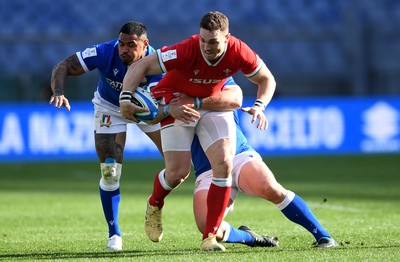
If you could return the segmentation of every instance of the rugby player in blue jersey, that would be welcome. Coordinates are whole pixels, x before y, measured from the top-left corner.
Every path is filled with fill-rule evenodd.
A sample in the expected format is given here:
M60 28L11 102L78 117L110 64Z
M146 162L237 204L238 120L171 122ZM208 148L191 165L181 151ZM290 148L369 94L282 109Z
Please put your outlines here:
M313 235L316 241L315 247L325 248L329 248L338 246L337 242L332 238L330 234L321 224L315 216L304 200L294 193L286 189L277 182L272 172L263 161L261 156L249 145L240 127L237 111L233 111L236 124L236 154L233 161L232 181L232 188L229 203L225 215L233 208L233 204L236 197L239 192L244 192L245 194L259 197L274 203L279 210L291 221L302 226ZM207 205L206 206L208 192L213 176L210 164L203 150L196 135L191 146L192 162L194 167L196 178L193 205L195 218L197 226L202 234L206 225ZM216 236L218 240L229 243L240 243L252 246L275 246L276 244L273 239L266 236L260 236L255 233L247 226L242 226L237 229L227 222L223 221L220 226ZM235 101L241 94L240 88L235 83L232 78L228 78L224 86L224 91L212 97L214 103L222 105L228 105L230 100ZM181 95L170 104L169 112L172 116L178 114L181 110L182 105L192 104L193 98L186 95ZM249 108L245 108L244 111L252 110Z
M150 46L147 36L147 28L141 22L129 21L121 27L118 38L113 40L90 47L76 53L63 60L54 67L51 78L51 87L53 94L50 99L50 104L54 104L57 108L64 107L69 111L71 107L68 100L64 94L64 89L68 76L77 76L96 69L99 73L99 81L92 101L94 105L95 141L96 152L100 163L101 177L99 187L101 200L105 217L108 225L109 235L107 250L122 250L122 237L118 222L118 214L120 199L119 179L120 180L126 136L127 124L134 123L122 117L119 111L119 97L122 87L123 79L130 64L154 52L154 48ZM152 140L161 152L161 141L159 129L159 124L151 125L141 122L136 125ZM151 76L144 76L141 85L150 89L163 77L163 74Z

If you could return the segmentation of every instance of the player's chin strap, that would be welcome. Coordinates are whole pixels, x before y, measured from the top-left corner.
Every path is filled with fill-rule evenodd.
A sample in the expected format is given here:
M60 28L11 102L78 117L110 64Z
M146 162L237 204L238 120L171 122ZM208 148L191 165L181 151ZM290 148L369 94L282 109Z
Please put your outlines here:
M105 191L113 191L119 188L119 182L121 175L122 168L122 164L116 163L115 159L109 158L107 158L104 163L100 163L101 170L101 174L102 178L100 180L100 188L104 190Z
M133 101L133 93L130 91L122 91L120 94L119 99L119 103L129 102L132 103Z

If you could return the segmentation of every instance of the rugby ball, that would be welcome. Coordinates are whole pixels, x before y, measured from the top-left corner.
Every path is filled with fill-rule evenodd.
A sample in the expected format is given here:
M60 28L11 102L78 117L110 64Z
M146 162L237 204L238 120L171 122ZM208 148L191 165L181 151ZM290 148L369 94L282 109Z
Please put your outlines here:
M144 88L142 87L138 87L133 94L132 101L135 105L149 109L149 112L143 112L134 114L134 117L139 120L152 120L157 116L158 112L158 103L157 101L151 93Z

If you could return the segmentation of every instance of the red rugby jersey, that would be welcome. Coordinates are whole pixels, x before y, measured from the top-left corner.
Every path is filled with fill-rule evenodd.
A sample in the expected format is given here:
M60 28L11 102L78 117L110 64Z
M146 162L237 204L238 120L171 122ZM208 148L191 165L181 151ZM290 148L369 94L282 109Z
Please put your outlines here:
M217 61L212 64L204 58L200 46L200 35L194 35L188 39L170 46L165 46L157 51L158 60L161 67L166 74L163 78L152 91L156 98L165 97L167 103L171 99L174 92L180 92L195 97L208 97L215 93L220 91L226 79L241 70L246 77L250 77L256 74L260 69L263 64L263 62L256 53L252 50L242 41L232 36L229 39L224 53Z

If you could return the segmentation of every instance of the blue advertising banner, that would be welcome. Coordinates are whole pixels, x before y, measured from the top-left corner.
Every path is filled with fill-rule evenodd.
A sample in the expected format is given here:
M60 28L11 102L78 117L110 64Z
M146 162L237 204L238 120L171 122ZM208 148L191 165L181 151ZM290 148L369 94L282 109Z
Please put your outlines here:
M245 113L240 113L241 126L250 144L264 156L335 154L384 153L400 153L400 97L376 97L354 98L341 97L313 98L274 98L265 112L270 125L266 131L258 130L255 125L250 123L251 117ZM93 105L89 102L72 102L72 108L70 112L63 109L57 109L46 103L25 104L9 103L0 104L0 162L68 160L97 160L94 144L93 133ZM125 159L148 159L161 158L157 149L147 137L133 124L128 127L127 142L125 150ZM244 106L252 105L253 100L244 100Z

